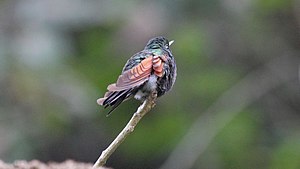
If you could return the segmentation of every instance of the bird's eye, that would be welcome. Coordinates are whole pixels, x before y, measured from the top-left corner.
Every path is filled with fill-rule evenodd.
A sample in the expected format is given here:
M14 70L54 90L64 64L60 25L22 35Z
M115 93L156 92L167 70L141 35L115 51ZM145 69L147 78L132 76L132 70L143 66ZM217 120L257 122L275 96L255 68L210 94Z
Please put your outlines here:
M164 48L169 49L169 45L168 44L164 46L166 47Z

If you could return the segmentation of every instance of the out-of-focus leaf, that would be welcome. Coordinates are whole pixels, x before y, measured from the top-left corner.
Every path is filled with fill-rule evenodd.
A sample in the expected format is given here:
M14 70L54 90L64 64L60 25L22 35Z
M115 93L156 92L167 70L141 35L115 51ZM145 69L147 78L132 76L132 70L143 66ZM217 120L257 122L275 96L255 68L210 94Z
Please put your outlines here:
M245 111L242 112L225 127L215 139L215 143L216 143L223 162L224 168L247 168L251 169L258 163L259 159L256 158L256 154L252 147L255 142L257 137L259 137L259 134L257 121L255 121L252 112Z
M271 162L270 169L277 168L292 169L296 169L300 168L300 139L296 137L290 137L288 138L276 148L273 154Z

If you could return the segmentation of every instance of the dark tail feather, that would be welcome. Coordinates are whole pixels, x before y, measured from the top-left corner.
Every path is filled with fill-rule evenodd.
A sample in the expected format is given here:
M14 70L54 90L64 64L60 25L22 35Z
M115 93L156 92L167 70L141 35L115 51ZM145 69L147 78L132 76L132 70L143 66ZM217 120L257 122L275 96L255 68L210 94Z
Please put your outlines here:
M112 107L110 111L108 112L107 116L109 116L112 112L114 110L126 99L131 95L132 88L127 90L114 92L110 94L107 98L103 103L103 104L106 109L109 105L110 106Z
M117 100L116 101L113 105L111 109L107 114L106 116L108 117L123 101L124 99L125 101L126 96L125 95L121 97Z
M103 103L103 104L105 107L105 108L109 106L112 106L116 100L117 100L128 91L124 90L122 91L115 91L110 93L107 97Z

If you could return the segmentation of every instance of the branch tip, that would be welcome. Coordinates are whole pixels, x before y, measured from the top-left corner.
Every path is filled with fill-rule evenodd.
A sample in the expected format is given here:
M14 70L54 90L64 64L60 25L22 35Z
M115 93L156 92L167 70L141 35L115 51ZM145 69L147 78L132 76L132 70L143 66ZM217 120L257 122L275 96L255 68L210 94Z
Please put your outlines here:
M156 91L152 91L150 95L148 97L143 103L143 104L139 106L137 110L133 115L127 124L115 139L101 154L97 161L95 163L93 167L93 169L104 166L106 162L108 159L121 143L125 140L128 135L134 131L135 127L145 114L147 114L155 105L155 104L157 97L157 93Z

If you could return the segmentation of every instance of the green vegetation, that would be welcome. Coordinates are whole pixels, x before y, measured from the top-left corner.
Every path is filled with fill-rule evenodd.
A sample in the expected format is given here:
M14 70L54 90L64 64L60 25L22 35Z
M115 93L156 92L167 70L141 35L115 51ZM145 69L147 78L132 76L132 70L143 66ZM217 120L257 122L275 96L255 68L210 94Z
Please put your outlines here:
M46 14L23 2L5 0L0 2L0 14L7 14L0 18L0 36L0 61L0 159L9 162L17 159L51 161L61 161L67 159L74 159L79 161L94 162L100 153L113 139L125 125L140 103L135 100L126 101L107 118L107 110L97 105L95 100L105 93L107 85L115 81L127 59L143 48L149 38L159 35L163 35L175 41L171 48L178 64L178 76L173 90L158 100L156 107L142 119L134 132L109 159L107 165L116 168L141 169L159 168L198 118L209 108L227 91L240 82L249 74L255 72L258 79L282 80L281 85L270 89L263 84L257 84L261 90L253 91L249 89L246 93L270 91L249 104L219 130L217 134L193 164L193 168L290 169L300 168L299 124L300 96L298 76L300 33L300 6L299 2L288 0L224 1L160 1L128 3L124 1L114 2L87 2L66 6L62 10L43 2L41 10L57 9L56 13ZM277 65L269 66L279 57L284 61ZM260 70L268 70L274 73L262 74ZM238 93L241 99L245 93Z

